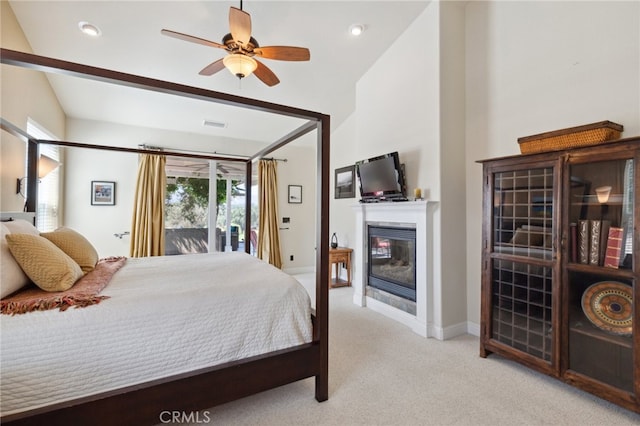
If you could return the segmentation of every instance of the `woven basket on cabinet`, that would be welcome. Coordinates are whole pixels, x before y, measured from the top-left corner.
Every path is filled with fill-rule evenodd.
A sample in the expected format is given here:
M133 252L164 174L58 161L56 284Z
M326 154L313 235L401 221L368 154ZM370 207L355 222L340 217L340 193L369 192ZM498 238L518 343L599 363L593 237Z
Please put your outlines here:
M518 142L522 154L562 150L567 149L599 144L599 143L610 142L620 138L623 129L622 125L608 121L601 122L554 131L518 138Z

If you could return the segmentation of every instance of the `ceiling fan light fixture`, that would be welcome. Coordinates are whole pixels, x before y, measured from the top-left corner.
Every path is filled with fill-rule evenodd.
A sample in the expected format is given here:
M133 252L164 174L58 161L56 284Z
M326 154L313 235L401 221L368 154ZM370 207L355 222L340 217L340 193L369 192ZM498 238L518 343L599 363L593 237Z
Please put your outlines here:
M257 62L252 58L246 55L238 53L234 53L226 56L223 60L224 65L231 73L239 78L243 78L248 76L256 70L257 66Z
M97 37L101 35L101 33L100 29L96 26L88 22L84 21L80 21L78 24L79 29L85 34L93 37Z

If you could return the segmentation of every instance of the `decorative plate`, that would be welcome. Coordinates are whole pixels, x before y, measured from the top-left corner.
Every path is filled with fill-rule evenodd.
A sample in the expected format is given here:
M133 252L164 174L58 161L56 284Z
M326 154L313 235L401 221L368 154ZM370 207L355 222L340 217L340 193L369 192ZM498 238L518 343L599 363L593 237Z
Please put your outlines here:
M632 312L633 308L632 287L620 282L608 281L596 283L587 288L582 297L582 309L588 319L597 327L607 332L618 335L631 335L632 331Z

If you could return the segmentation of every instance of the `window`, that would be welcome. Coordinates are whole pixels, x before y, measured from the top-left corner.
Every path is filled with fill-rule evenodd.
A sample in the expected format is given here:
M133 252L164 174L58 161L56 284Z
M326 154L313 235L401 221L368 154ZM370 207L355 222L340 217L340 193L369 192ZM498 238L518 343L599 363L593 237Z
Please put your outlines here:
M40 232L47 232L52 231L59 227L60 185L61 174L60 167L56 167L53 171L49 172L46 176L39 180L38 189L38 203L36 211L36 221L37 227ZM52 134L36 123L30 118L27 123L27 132L38 139L57 140ZM56 161L61 162L62 148L55 145L39 144L39 154L44 155Z

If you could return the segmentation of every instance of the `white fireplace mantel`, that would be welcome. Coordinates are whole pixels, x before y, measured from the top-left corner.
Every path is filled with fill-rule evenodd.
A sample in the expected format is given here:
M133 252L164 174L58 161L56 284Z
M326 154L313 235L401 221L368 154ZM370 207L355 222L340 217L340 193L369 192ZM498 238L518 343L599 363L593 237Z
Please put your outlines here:
M429 227L428 218L429 206L437 202L420 200L420 201L368 203L363 203L353 206L356 213L356 232L354 244L354 276L352 285L354 289L354 303L359 306L366 307L385 315L408 326L419 335L426 337L438 337L440 333L435 333L431 330L434 298L432 285L429 281L428 269L429 261L428 245ZM365 265L368 239L366 227L370 224L393 226L415 225L416 233L416 311L415 316L409 313L370 297L366 293L367 274Z

